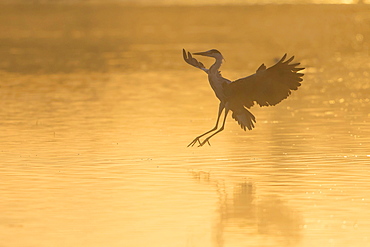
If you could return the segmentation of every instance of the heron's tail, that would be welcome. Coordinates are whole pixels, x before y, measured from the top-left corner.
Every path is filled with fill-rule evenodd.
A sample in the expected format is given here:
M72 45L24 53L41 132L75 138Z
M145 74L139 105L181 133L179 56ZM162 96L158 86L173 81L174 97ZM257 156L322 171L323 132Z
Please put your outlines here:
M236 109L230 109L233 111L232 118L236 120L243 130L246 130L247 127L250 131L251 130L255 127L254 124L255 123L256 123L255 117L253 114L243 107Z

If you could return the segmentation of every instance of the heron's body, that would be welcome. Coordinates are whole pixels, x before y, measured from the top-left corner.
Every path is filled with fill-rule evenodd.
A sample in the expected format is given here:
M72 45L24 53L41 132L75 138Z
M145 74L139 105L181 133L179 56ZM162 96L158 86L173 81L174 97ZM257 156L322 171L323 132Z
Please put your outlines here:
M210 85L215 93L216 96L221 102L226 100L226 97L224 91L224 86L222 86L226 83L227 84L232 82L228 80L227 79L222 77L220 73L209 73L208 76L208 78Z
M255 74L239 79L235 81L231 81L221 76L220 69L223 59L222 53L214 49L205 52L195 53L193 55L200 55L212 57L216 59L215 63L207 70L203 64L192 57L191 53L187 53L183 49L183 56L185 61L191 65L200 69L207 73L209 82L217 97L220 101L218 115L215 127L194 139L188 146L192 146L198 142L202 146L209 141L209 139L224 129L226 117L229 111L232 110L232 116L244 130L253 128L256 121L254 115L247 110L255 104L262 106L266 106L275 105L289 96L292 90L297 90L301 84L303 73L296 73L304 68L295 68L300 63L290 64L294 57L292 57L285 62L286 55L275 65L267 69L263 63L258 69ZM219 119L224 109L225 114L221 128L217 130ZM209 136L200 143L200 138L214 131L215 132Z

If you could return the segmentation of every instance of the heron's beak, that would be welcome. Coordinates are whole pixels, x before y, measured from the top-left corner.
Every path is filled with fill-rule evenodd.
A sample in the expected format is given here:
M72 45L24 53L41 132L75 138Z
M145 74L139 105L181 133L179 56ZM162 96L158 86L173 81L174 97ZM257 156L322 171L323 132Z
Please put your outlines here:
M197 55L208 56L208 52L195 52L197 53L193 53L193 55Z

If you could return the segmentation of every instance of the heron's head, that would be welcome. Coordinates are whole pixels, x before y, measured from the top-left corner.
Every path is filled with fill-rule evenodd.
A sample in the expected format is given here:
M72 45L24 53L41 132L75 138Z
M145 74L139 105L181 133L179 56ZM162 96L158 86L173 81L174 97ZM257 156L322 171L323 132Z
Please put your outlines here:
M215 49L212 49L204 52L202 52L192 53L195 55L199 55L211 57L218 59L224 59L222 55L219 51Z

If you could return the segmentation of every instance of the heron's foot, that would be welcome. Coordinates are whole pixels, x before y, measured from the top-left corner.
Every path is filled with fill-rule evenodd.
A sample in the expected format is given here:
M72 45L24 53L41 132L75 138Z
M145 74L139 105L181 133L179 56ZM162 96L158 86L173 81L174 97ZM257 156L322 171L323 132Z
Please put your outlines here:
M198 141L200 145L201 144L200 139L200 137L196 137L190 144L189 143L187 147L191 147L189 146L193 147Z
M208 143L209 146L211 146L210 141L209 143L209 138L206 138L203 142L202 141L198 147L201 147L207 143Z

